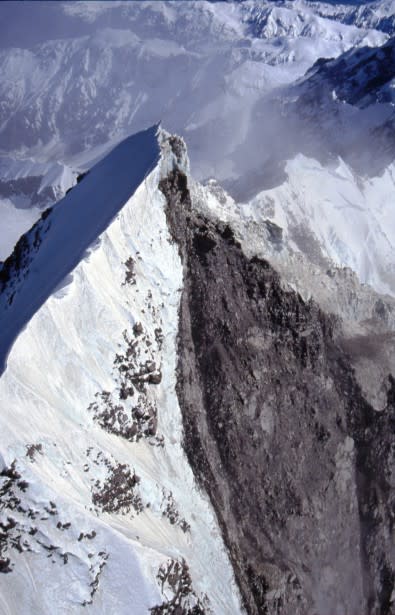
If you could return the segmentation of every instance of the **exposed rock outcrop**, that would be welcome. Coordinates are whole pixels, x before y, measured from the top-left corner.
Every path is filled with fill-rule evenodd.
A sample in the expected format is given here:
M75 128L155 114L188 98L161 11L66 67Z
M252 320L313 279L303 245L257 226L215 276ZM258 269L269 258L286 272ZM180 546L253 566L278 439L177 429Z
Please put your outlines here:
M393 375L388 376L387 404L383 413L375 412L362 393L346 350L337 341L339 318L324 313L314 301L305 302L295 291L286 288L277 272L263 259L246 257L229 226L208 220L192 208L186 175L174 169L159 185L167 200L167 219L173 239L177 242L184 267L184 284L179 319L178 395L183 415L185 449L200 486L207 491L216 512L248 614L280 613L295 614L390 613L393 607L394 563L391 537L394 505L393 474L395 387Z

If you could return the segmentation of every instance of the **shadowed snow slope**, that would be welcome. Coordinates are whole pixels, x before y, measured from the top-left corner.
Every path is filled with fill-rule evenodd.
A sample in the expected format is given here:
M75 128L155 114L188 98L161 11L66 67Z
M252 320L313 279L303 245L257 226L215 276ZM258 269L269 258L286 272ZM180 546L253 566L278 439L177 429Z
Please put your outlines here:
M54 290L79 262L87 249L98 237L159 160L159 147L156 135L158 129L155 126L125 140L91 170L87 177L51 210L46 212L31 232L22 237L10 259L5 262L0 273L2 284L0 326L2 332L0 346L0 369L4 369L4 362L11 344L21 329Z

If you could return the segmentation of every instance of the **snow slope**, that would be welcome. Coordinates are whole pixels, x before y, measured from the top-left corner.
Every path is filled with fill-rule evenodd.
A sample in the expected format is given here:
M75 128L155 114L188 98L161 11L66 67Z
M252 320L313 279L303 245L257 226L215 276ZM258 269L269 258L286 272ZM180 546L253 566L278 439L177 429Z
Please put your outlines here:
M0 261L6 259L12 252L17 239L32 227L41 213L39 209L35 207L30 207L26 210L15 207L15 196L13 200L6 198L0 199L0 215L2 222L2 241L0 245Z
M123 142L69 193L38 226L41 244L34 247L35 228L27 236L26 258L17 277L12 277L15 297L8 307L9 282L2 294L2 347L4 352L18 332L14 321L26 325L14 343L0 382L1 535L0 544L0 611L5 613L48 614L80 613L83 604L88 613L140 614L173 600L187 610L199 606L209 612L231 614L241 612L237 590L212 509L204 495L196 487L182 448L181 418L175 388L176 352L175 348L182 269L176 246L170 242L164 210L165 200L158 188L159 179L176 164L165 134L154 127ZM188 163L185 158L176 162L186 171Z
M267 218L284 229L284 238L295 250L303 252L313 263L323 266L329 266L348 267L356 273L361 282L371 285L377 292L395 295L395 229L393 207L395 168L393 163L387 168L381 177L372 178L360 177L340 158L328 167L300 154L286 165L287 181L277 187L262 191L248 203L240 208L244 215L261 225Z
M280 84L290 83L302 75L320 57L335 57L352 47L381 45L388 36L365 25L363 29L319 16L309 3L289 3L279 6L272 2L220 3L198 2L177 2L177 9L174 4L157 2L111 3L107 4L78 2L59 4L58 19L69 25L68 37L58 40L48 40L31 48L23 48L23 41L16 41L15 48L1 50L0 119L3 151L46 161L54 159L74 163L82 153L98 145L108 148L110 143L159 119L172 130L187 137L196 177L206 177L213 164L219 179L230 174L221 163L223 152L230 153L243 140L255 101ZM86 36L75 36L75 19L86 25ZM211 133L210 148L206 140Z
M2 271L3 279L0 326L7 333L2 335L0 351L1 360L0 364L3 368L6 354L19 331L54 290L79 262L85 251L97 238L159 160L159 148L156 135L156 126L123 142L104 160L93 168L77 190L73 190L51 210L45 212L44 216L34 229L23 239L23 245L19 244L20 258L23 263L13 274L13 262L4 263Z

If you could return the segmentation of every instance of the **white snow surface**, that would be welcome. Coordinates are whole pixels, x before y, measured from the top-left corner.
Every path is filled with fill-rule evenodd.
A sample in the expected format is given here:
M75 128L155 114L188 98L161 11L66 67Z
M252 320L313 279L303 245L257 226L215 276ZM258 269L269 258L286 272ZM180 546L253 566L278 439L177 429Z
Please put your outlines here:
M300 154L286 165L287 181L275 188L260 192L250 203L240 206L241 214L257 222L269 219L284 229L284 238L294 249L302 251L318 265L323 256L331 264L352 269L357 274L360 281L373 287L378 293L395 295L395 217L393 213L393 198L395 187L395 164L390 164L381 177L369 178L356 176L347 164L340 159L329 167Z
M13 201L7 198L0 200L0 216L2 228L2 240L0 243L0 261L5 260L12 252L17 239L31 228L40 215L40 210L35 207L30 207L23 209L15 207L15 197L13 197Z
M14 524L10 532L16 541L19 534L21 547L1 554L11 559L12 572L0 575L0 612L9 615L92 613L141 614L173 596L170 586L162 587L157 576L159 568L172 560L187 561L194 591L186 598L190 607L200 600L210 612L232 615L241 612L239 597L214 514L204 494L199 491L182 448L181 414L176 394L176 341L182 270L177 248L170 240L164 210L165 198L158 189L158 181L174 164L163 131L161 160L155 127L122 143L58 204L53 213L53 221L19 291L13 310L23 310L27 301L36 309L50 291L59 270L74 267L71 274L34 314L16 340L9 355L7 368L0 379L0 467L14 466L28 486L13 488L21 506L0 509L0 522ZM136 322L144 328L136 352L140 361L149 359L159 365L162 376L160 384L148 385L147 404L158 408L158 432L135 443L103 429L93 416L92 405L105 390L129 417L138 392L124 401L120 395L115 355L126 351ZM105 487L119 463L140 479L133 491L141 503L137 511L130 503L116 512L105 512L93 497ZM81 259L81 243L76 237L87 239L88 217L99 237ZM133 283L127 282L125 264L132 257L135 264ZM169 501L177 514L172 523L165 509ZM164 342L158 344L156 329L160 328ZM0 486L8 482L3 473L0 477ZM5 326L13 327L15 313ZM187 160L183 162L183 171L189 170ZM184 531L180 519L190 526Z

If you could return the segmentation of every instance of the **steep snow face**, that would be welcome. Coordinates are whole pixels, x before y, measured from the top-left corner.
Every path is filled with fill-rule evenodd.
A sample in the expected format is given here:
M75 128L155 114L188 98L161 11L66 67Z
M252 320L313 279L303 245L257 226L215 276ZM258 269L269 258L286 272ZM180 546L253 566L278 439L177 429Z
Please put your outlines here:
M347 266L356 273L361 282L371 285L377 292L395 295L395 228L393 212L393 202L395 166L391 164L380 178L359 177L340 159L328 168L313 160L300 155L286 164L287 181L278 187L260 192L250 203L240 207L240 212L260 225L266 218L283 228L285 241L296 250L304 253L313 264L330 267L331 263L341 267Z
M77 190L71 192L51 210L46 210L37 224L29 233L20 239L13 254L3 265L1 271L0 325L4 333L0 344L1 368L11 344L20 330L53 291L80 261L84 252L97 238L159 160L159 148L156 133L158 127L153 127L126 140L116 147L106 159L97 164Z
M159 180L176 164L188 168L183 151L175 158L163 132L162 157L158 166L159 148L154 129L126 142L87 175L53 211L40 228L41 243L36 252L27 237L33 256L15 287L17 292L9 310L21 310L22 300L38 307L50 290L42 276L52 281L61 264L51 251L55 244L70 268L69 254L80 256L71 273L35 313L13 345L5 372L0 379L1 493L0 581L1 611L5 613L80 613L83 604L92 613L142 614L176 607L232 614L242 612L231 569L211 506L196 486L181 445L182 437L181 419L176 392L176 340L182 270L177 248L170 240L164 210L165 200L158 188ZM75 238L80 234L87 240L85 220L89 216L100 236L82 258ZM112 182L106 176L107 164L112 167Z

